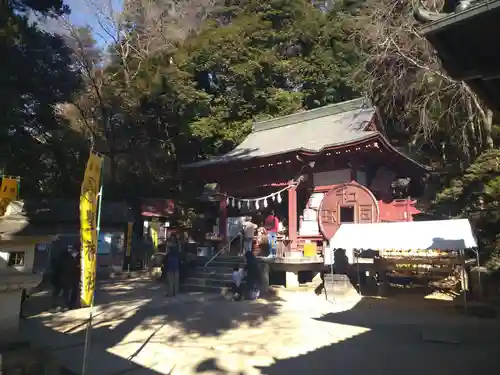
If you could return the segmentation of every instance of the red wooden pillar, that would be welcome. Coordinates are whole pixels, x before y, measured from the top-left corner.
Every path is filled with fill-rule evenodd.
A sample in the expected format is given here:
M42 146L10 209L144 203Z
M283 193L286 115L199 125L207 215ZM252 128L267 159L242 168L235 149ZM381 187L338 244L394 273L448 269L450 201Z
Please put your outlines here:
M226 239L227 237L227 220L228 216L227 209L227 202L226 197L222 196L220 201L219 208L219 237Z
M288 189L288 232L289 240L291 241L290 246L290 251L296 251L298 246L297 239L297 196L296 187L291 187L293 188Z

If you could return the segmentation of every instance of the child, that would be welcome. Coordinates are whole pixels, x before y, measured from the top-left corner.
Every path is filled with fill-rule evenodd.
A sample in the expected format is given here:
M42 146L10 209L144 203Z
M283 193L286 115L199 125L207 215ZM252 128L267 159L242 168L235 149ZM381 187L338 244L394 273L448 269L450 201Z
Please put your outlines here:
M241 285L243 277L243 273L242 269L238 266L233 267L232 280L232 286L233 300L240 300L242 296Z

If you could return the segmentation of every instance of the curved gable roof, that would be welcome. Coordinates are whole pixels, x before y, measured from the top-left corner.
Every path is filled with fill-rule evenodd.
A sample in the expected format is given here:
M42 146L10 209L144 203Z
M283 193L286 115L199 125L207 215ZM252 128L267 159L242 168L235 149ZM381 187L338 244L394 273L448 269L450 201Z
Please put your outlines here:
M244 141L229 153L206 160L186 165L183 168L194 168L223 163L227 163L271 156L297 151L320 152L326 148L345 145L379 135L377 131L368 131L367 127L372 121L376 112L375 107L367 106L364 98L344 102L330 105L299 113L255 123L253 131L246 137Z

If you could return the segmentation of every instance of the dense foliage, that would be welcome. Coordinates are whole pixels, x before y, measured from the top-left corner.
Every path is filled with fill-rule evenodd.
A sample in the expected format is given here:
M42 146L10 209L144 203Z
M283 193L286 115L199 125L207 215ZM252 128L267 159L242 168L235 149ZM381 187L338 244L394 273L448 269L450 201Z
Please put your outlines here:
M0 1L0 8L0 105L0 172L23 177L22 189L25 194L58 194L76 192L75 188L78 184L77 174L81 164L79 155L80 149L78 140L70 129L58 119L54 110L57 104L70 99L81 83L79 75L71 68L71 51L61 38L41 31L28 21L28 11L33 10L45 14L60 14L66 11L61 1Z
M438 217L456 217L469 218L476 228L478 240L483 251L483 259L488 260L491 267L495 269L500 268L500 238L498 229L500 225L500 150L492 149L479 156L474 163L465 171L463 175L456 179L437 196L429 212Z

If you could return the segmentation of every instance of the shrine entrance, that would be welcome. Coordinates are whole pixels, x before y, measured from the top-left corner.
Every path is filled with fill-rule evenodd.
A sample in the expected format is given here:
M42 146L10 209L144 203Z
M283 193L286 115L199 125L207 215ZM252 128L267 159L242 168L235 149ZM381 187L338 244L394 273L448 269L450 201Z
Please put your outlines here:
M321 233L325 236L326 239L331 239L339 228L342 223L374 223L379 221L379 208L375 197L367 188L353 181L353 182L343 184L335 186L324 195L319 210L318 221Z

